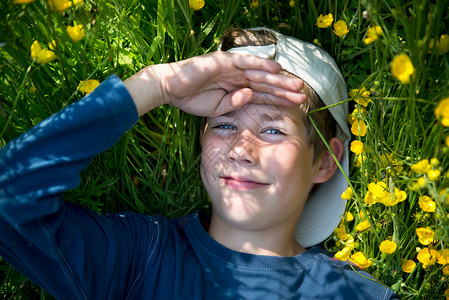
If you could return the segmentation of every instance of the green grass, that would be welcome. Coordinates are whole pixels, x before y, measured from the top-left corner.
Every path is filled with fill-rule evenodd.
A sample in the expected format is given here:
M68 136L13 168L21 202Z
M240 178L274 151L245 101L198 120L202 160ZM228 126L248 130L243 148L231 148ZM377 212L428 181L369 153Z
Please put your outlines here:
M101 81L114 72L124 80L146 65L170 62L214 51L224 30L231 26L249 27L266 26L319 45L333 55L341 68L349 90L365 87L370 93L371 102L361 118L367 125L367 136L352 138L364 142L363 162L359 168L352 164L349 176L356 195L348 201L348 209L355 218L343 225L354 240L352 253L360 251L374 263L366 270L393 289L404 299L441 299L449 284L442 265L437 263L424 268L417 258L417 250L429 247L419 243L415 228L430 227L435 233L435 242L430 245L437 250L446 249L449 242L449 205L440 192L448 188L448 146L444 143L449 130L435 117L434 110L440 100L449 97L449 52L441 53L430 47L432 40L449 33L448 1L378 1L258 1L258 7L251 6L251 1L207 1L204 7L197 11L190 9L187 0L134 1L130 0L90 1L61 13L47 9L47 1L39 0L27 5L8 0L0 2L0 147L42 120L83 96L77 89L80 80L95 79ZM198 209L209 211L210 206L199 177L198 167L201 151L199 143L200 120L171 107L161 107L140 119L139 123L122 138L114 148L98 156L85 172L80 187L66 194L66 199L98 211L131 211L166 214L171 219ZM48 295L33 285L4 262L0 262L0 295L7 299L51 299ZM369 183L384 181L390 189L398 188L406 193L407 199L391 208L379 203L364 205ZM411 165L424 158L439 160L440 178L419 189L411 189L417 178L427 176L411 171ZM411 59L415 72L409 84L403 84L391 75L391 63L394 57L405 52ZM44 64L32 62L30 47L35 39L46 49L49 42L56 40L56 61ZM334 34L331 28L319 28L315 25L318 15L332 13L335 21L345 20L350 31L342 38ZM72 42L66 32L66 27L75 23L83 25L86 35L80 42ZM417 202L420 195L428 195L437 203L438 211L431 213L424 213ZM369 27L379 25L384 32L378 40L368 45L363 42ZM360 233L354 228L361 222L360 211L366 211L374 228ZM379 246L384 239L391 239L399 245L393 254L381 254ZM335 235L326 242L326 248L335 252L341 250L345 241ZM401 270L404 259L414 260L418 267L410 274ZM359 105L350 101L351 111ZM351 155L354 163L358 156Z

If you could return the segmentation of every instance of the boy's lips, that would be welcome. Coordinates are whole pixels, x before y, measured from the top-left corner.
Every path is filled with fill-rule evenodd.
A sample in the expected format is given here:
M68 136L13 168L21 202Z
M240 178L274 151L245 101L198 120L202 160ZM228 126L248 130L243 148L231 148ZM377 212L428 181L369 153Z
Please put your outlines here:
M263 182L262 182L249 178L244 177L228 176L220 176L221 179L225 185L235 190L242 191L247 191L256 189L267 186L270 184Z

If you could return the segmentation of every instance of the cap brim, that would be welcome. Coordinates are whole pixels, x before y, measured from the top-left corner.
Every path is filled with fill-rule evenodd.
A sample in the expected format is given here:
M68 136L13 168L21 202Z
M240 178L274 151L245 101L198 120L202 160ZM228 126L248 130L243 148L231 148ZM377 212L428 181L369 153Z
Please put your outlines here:
M341 198L341 194L347 189L348 185L347 181L343 173L338 169L333 177L328 181L320 185L318 189L306 203L304 207L295 230L295 236L297 240L302 246L306 248L322 242L328 238L339 224L344 213L347 201ZM346 174L348 174L349 164L348 145L349 141L344 141L344 151L340 163Z

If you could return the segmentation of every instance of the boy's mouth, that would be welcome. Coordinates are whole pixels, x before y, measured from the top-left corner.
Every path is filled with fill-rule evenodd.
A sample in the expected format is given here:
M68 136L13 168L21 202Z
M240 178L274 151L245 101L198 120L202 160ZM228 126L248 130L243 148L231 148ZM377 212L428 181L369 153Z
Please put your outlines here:
M268 183L260 182L257 181L249 178L241 177L224 176L220 176L222 182L227 186L234 190L241 191L247 191L256 189L264 187L269 185Z

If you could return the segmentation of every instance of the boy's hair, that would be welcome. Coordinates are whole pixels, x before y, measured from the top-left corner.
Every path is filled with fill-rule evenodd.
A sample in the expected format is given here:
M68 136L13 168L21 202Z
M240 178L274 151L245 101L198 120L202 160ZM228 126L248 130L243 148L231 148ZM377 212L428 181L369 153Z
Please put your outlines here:
M226 51L233 48L248 46L264 46L278 43L277 42L277 38L273 33L267 30L256 30L232 28L224 33L221 43L221 50ZM309 146L312 145L314 154L313 161L316 161L326 149L325 145L309 118L308 112L318 109L325 106L319 96L307 82L305 82L302 91L307 97L307 101L301 105L305 113L303 115L303 121L306 127L308 134L308 140ZM337 124L335 120L327 109L310 114L310 115L317 128L327 142L336 135ZM298 77L297 76L287 71L283 70L280 73L290 76Z

